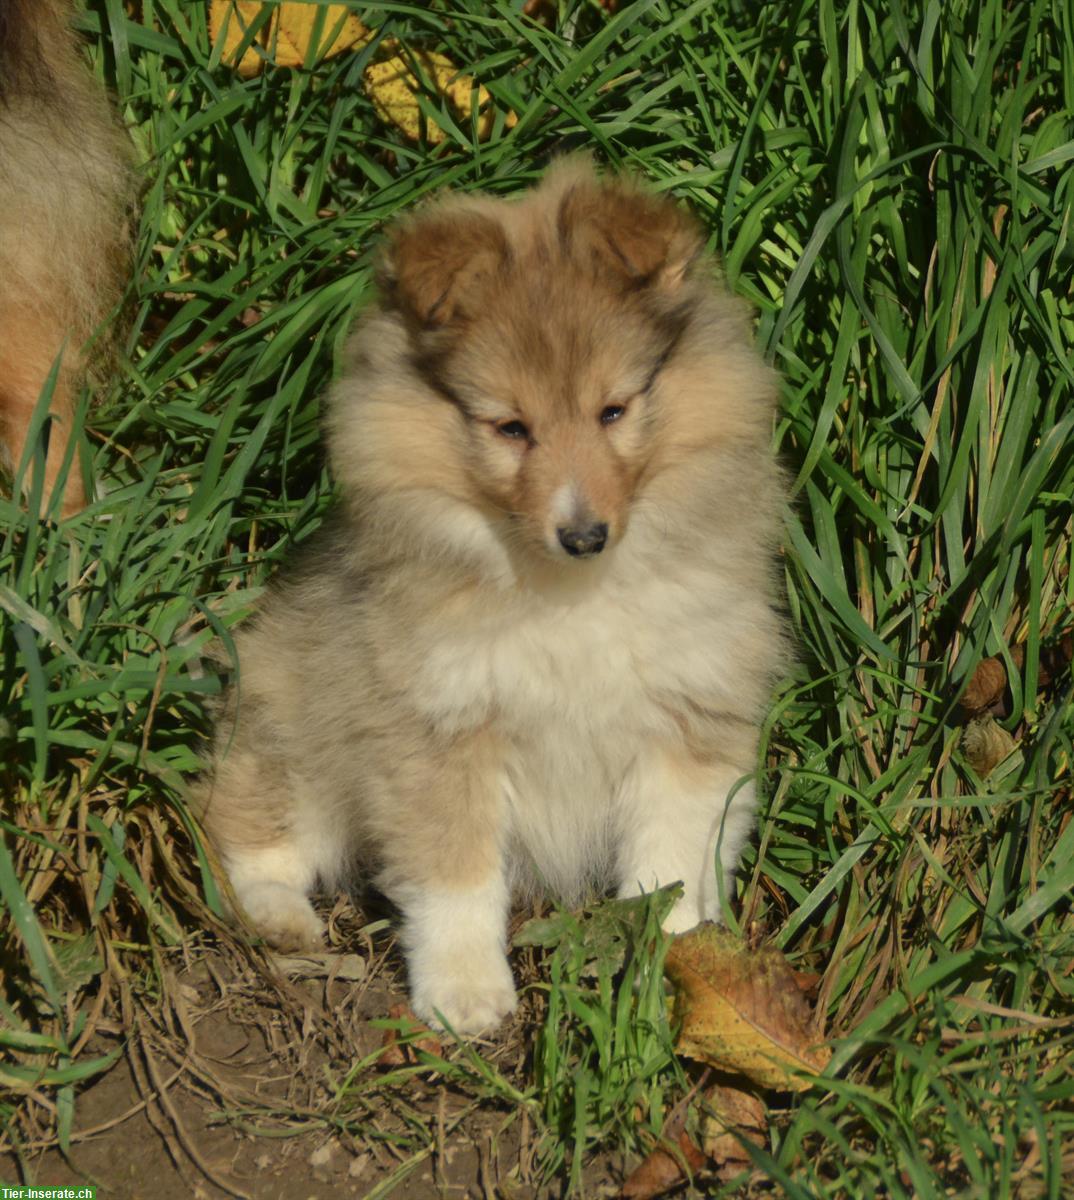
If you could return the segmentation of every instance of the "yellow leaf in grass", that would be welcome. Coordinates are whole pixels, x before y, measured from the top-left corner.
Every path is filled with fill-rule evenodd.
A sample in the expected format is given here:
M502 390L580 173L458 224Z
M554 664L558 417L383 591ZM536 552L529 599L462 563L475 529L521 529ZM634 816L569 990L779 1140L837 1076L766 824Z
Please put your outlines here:
M268 63L282 67L296 67L366 45L375 35L342 4L287 2L271 5L259 0L211 0L209 13L210 31L214 44L221 43L221 58L246 79L260 73ZM404 54L397 40L387 39L378 50L379 58L364 70L365 87L380 118L399 127L407 138L418 141L424 127L426 139L435 145L445 140L445 133L434 121L424 122L417 96L421 89L420 74L433 91L447 98L457 120L468 122L476 101L479 138L490 136L496 116L489 92L442 54L425 50L411 50ZM508 111L505 122L509 128L517 123L517 115ZM257 30L249 42L251 28Z
M432 89L447 98L458 120L468 122L476 98L478 110L478 135L482 140L490 135L496 117L489 92L482 86L476 86L472 76L460 74L459 69L449 58L436 52L410 49L407 54L397 53L370 64L364 74L366 89L378 114L382 119L395 125L409 138L416 141L421 138L424 123L426 140L434 145L443 142L447 134L433 121L425 122L418 100L421 85L411 64L415 65ZM508 111L505 122L509 128L517 123L517 115ZM385 42L383 48L389 52L397 48L397 43Z
M211 0L209 16L211 37L215 43L223 39L222 60L233 66L240 76L248 78L260 73L268 62L281 67L296 67L360 47L368 42L374 34L342 4L324 4L293 2L269 5L257 0ZM267 11L268 15L252 41L239 57L239 49L253 24Z
M221 45L221 58L247 79L263 71L269 62L279 67L300 67L368 44L374 34L342 4L302 4L296 0L276 5L264 4L263 0L210 0L209 29L213 43ZM447 99L458 120L468 121L476 103L478 110L478 137L487 139L497 118L490 94L468 74L461 74L454 62L433 50L410 50L404 55L398 42L389 37L379 49L379 59L365 68L365 87L381 119L399 127L407 137L418 143L424 126L428 143L441 143L446 135L436 122L423 120L418 97L421 86L418 73L432 89ZM505 116L509 129L519 118L511 111ZM250 42L250 29L257 29Z
M325 14L319 28L319 39L312 57L313 61L337 55L345 51L357 49L366 44L374 35L344 4L321 5L291 2L280 5L280 24L281 42L292 48L294 57L283 57L282 45L276 60L283 66L302 66L307 60L307 52L318 30L317 21L319 11Z
M811 1083L796 1073L819 1074L829 1062L832 1052L820 1044L819 1031L798 977L781 953L771 947L751 952L728 931L709 923L674 940L669 950L664 969L676 988L676 1015L682 1023L676 1047L684 1055L705 1062L723 1072L748 1079L758 1086L779 1089L807 1090Z

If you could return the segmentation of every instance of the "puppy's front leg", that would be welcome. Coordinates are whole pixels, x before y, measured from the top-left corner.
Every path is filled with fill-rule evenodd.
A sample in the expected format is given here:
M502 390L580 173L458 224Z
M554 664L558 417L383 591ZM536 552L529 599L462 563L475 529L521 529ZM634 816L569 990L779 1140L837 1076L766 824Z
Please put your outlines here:
M454 741L429 774L416 762L402 779L397 771L399 832L386 841L388 862L383 882L386 891L404 912L402 936L407 956L412 1008L421 1019L438 1027L446 1023L458 1033L471 1034L493 1027L516 1007L516 994L506 954L506 930L510 896L502 845L504 799L499 755L493 739L483 733Z
M647 749L640 757L623 793L623 833L620 843L619 896L633 896L681 880L685 892L663 924L670 933L683 932L706 920L721 919L716 856L730 894L739 856L752 831L756 801L752 782L743 782L744 770L720 761L699 761L680 746L660 746Z
M412 887L399 896L405 915L404 940L407 950L412 1009L421 1019L439 1028L446 1023L457 1033L470 1034L493 1028L516 1007L516 995L505 948L509 891L501 869L469 884L447 882L437 886Z

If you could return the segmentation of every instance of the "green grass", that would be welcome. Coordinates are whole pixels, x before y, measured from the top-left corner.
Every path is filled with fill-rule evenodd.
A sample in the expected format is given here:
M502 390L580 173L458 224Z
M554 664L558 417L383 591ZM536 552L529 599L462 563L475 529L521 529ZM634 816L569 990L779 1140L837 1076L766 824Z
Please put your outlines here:
M1074 21L1064 0L638 1L607 17L596 4L563 0L551 30L522 17L518 0L355 6L371 26L472 69L519 122L479 145L469 124L448 119L446 147L415 144L378 120L360 79L375 46L305 69L240 80L211 51L201 2L145 0L141 21L116 0L95 0L85 20L97 67L116 92L146 167L127 365L83 433L104 497L62 528L38 522L2 500L0 920L0 1116L8 1143L70 1134L81 1085L107 1066L83 1034L134 983L150 994L158 952L190 935L216 897L182 801L201 749L219 673L206 654L247 613L269 573L318 527L332 495L319 447L319 400L352 315L369 296L372 256L382 224L441 186L509 193L531 182L554 151L584 145L692 203L733 287L756 305L758 342L785 378L774 441L794 480L783 563L801 662L776 699L768 729L760 842L744 864L740 924L823 976L820 1001L836 1050L830 1079L772 1116L772 1140L751 1186L799 1196L1059 1196L1074 1171L1074 953L1070 669L1041 688L1041 656L1073 622L1072 497L1074 493ZM643 982L636 993L606 964L590 976L561 947L541 960L543 1026L521 1080L455 1051L456 1086L482 1104L536 1123L545 1171L579 1180L583 1158L608 1145L639 1151L686 1087ZM1007 660L1016 752L983 780L963 758L956 696L983 655ZM361 1133L372 1093L405 1095L405 1079L357 1074L326 1119ZM430 1136L416 1116L399 1145L419 1156Z

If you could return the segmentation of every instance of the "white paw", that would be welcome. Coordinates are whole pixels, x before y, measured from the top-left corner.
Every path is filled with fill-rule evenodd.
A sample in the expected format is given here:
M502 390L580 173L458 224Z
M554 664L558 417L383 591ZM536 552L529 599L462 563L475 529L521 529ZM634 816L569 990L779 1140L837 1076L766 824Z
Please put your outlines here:
M508 963L502 953L497 952L478 963L472 953L462 955L460 960L449 966L441 955L439 965L411 961L411 1004L416 1016L431 1026L439 1029L448 1026L458 1034L474 1034L494 1028L516 1008L517 997Z
M248 885L236 893L250 922L265 941L281 952L290 953L323 946L323 926L304 894L282 883L267 882Z

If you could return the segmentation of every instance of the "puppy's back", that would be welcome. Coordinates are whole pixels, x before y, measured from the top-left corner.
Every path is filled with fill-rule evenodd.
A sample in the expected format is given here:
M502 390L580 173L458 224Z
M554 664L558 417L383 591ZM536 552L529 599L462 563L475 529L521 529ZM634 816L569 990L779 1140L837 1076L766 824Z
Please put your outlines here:
M67 31L67 6L59 0L6 0L0 10L0 98L6 103L16 96L34 95L46 100L57 85L55 66L58 59L71 56L70 40Z
M57 419L51 438L45 490L51 489L65 452L75 391L94 360L82 351L119 298L126 273L130 232L128 215L133 188L129 142L111 111L107 97L83 64L78 40L70 26L71 7L67 0L4 0L0 7L0 422L9 467L18 467L33 409L55 363L61 361L50 408ZM70 471L64 506L69 513L83 502L76 466ZM99 338L95 361L103 361L108 338Z

